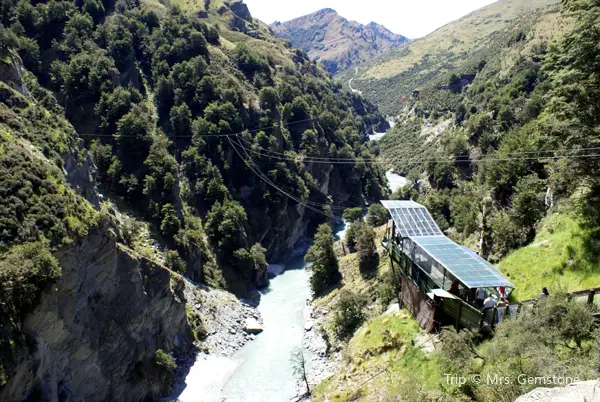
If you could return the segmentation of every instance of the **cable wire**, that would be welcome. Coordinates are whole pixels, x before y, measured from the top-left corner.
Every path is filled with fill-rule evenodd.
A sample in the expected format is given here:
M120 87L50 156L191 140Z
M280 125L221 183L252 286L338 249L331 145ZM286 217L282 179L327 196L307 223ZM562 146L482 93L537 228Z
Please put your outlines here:
M331 214L324 212L302 200L290 194L272 182L263 172L256 168L243 157L241 153L238 149L234 144L230 137L227 137L227 139L234 150L250 170L263 181L283 194L297 203L306 207L306 208L331 219L339 220L343 220L341 217Z
M200 135L200 137L222 137L239 136L246 133L252 133L271 129L291 126L297 124L313 121L319 120L319 118L308 118L310 119L305 119L291 122L283 124L278 124L266 127L259 128L250 130L245 130L241 132L225 134L212 134ZM122 136L115 134L102 134L86 133L82 133L77 135L80 136L108 137L117 138L139 138L136 136ZM177 135L175 136L171 137L165 136L170 139L187 138L193 138L193 135Z

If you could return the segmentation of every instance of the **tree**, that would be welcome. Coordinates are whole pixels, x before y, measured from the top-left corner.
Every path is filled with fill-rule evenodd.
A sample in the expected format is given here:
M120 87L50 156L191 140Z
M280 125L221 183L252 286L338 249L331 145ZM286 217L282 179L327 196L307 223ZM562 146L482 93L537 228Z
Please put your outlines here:
M344 220L350 223L352 223L362 221L363 216L362 209L363 208L358 207L356 208L349 208L344 210L343 215Z
M375 243L375 234L372 227L364 223L357 224L353 224L359 226L358 234L356 238L356 247L359 254L359 260L360 270L363 272L369 271L374 269L378 266L379 258Z
M291 361L292 363L294 374L295 375L301 378L305 385L307 390L304 396L308 396L311 395L311 392L307 377L307 372L305 356L301 347L297 347L292 353Z
M266 249L262 247L260 243L255 243L250 249L244 248L235 251L234 255L237 261L238 266L241 272L242 276L256 285L266 285L266 283L257 283L259 276L265 273L268 268L268 264L266 260Z
M385 224L389 221L390 217L388 212L386 208L382 205L378 203L375 203L370 206L368 210L367 217L367 223L372 226L376 227L381 226Z
M160 227L161 233L165 236L169 238L173 238L178 232L181 227L181 222L177 216L174 207L170 204L165 204L162 208L162 219Z
M326 223L319 226L315 237L314 244L310 247L305 257L305 261L310 264L310 268L312 272L310 280L312 290L315 295L320 295L338 280L340 276L337 258L333 248L334 241L331 228Z
M26 313L30 311L35 305L42 292L47 286L60 278L62 272L57 260L52 254L47 243L41 242L26 243L15 246L7 253L0 255L0 292L2 299L0 306L4 306L5 310L18 321Z
M533 226L545 215L544 194L544 184L535 174L524 177L519 180L516 186L512 202L513 213L516 221L526 229L533 233Z
M524 232L511 218L505 211L500 210L492 214L490 221L490 226L492 233L493 249L496 254L501 257L507 254L512 250L521 245L525 242Z

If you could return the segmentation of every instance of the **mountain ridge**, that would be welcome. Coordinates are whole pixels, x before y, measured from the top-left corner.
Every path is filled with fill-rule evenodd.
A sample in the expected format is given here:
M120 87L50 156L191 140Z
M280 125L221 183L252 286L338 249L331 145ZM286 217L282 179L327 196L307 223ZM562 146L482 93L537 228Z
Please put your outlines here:
M311 59L321 61L325 67L332 75L353 67L389 50L400 47L410 42L408 38L393 32L384 26L373 21L365 25L347 19L338 14L334 9L326 8L285 22L276 21L269 26L275 34L290 41L294 47L300 48L308 54Z
M346 71L338 77L344 81L354 77L353 86L378 103L383 112L396 116L403 107L401 100L403 96L409 97L415 90L419 90L436 81L439 76L457 68L474 54L489 46L497 34L528 14L538 9L557 6L559 2L555 0L535 0L525 3L515 0L502 0L483 7L439 28L425 37L414 40L406 46L398 49L392 49L358 66L357 71Z

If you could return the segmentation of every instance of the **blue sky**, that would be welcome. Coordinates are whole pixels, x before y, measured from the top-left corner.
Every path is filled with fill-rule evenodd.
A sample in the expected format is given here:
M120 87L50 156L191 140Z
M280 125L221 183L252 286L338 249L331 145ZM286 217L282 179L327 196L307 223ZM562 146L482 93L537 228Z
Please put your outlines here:
M253 16L269 24L275 21L286 21L325 8L333 8L342 16L350 20L354 20L364 24L374 21L397 33L414 39L424 36L438 28L477 9L494 2L494 0L345 0L244 0Z

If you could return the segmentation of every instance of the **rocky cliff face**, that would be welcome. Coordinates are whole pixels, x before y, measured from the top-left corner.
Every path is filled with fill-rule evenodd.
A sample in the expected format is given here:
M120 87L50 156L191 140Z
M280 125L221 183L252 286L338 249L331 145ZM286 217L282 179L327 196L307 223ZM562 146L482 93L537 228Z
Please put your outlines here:
M8 401L22 400L32 396L45 401L105 400L134 401L156 396L165 390L164 378L154 361L155 352L160 349L177 354L185 351L191 343L191 334L186 315L183 280L165 268L134 253L118 243L109 234L93 233L82 239L76 244L62 250L56 255L64 272L60 281L46 291L34 312L25 318L24 331L28 339L27 345L21 345L17 367L0 394L0 399Z
M312 59L322 61L330 73L335 74L372 58L388 50L402 46L410 41L406 38L390 31L386 28L374 22L364 25L353 21L349 21L337 14L335 10L327 8L305 16L286 22L277 22L269 26L277 35L291 41L292 45L305 51Z

